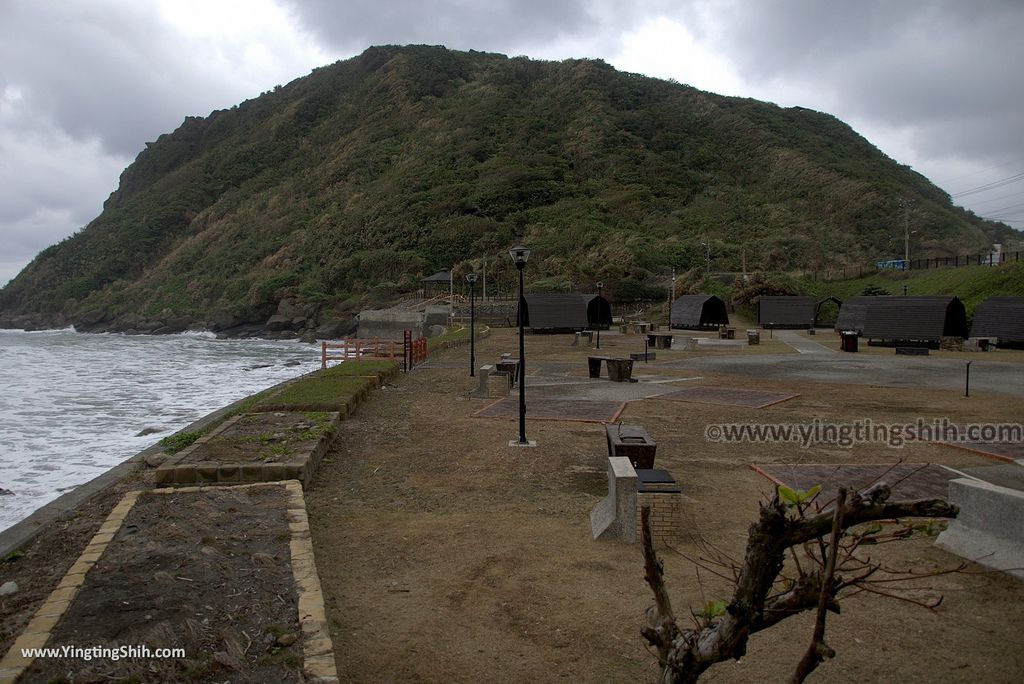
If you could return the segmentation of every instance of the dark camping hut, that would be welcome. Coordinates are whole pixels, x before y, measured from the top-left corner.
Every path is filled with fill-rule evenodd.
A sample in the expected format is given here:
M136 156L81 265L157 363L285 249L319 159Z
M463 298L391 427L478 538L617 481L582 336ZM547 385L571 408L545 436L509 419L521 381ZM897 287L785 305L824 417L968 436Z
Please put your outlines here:
M847 299L842 304L834 327L836 331L855 331L859 336L863 334L864 326L867 313L867 309L871 301L878 298L873 296L855 296Z
M956 296L879 296L869 298L862 335L866 338L889 341L940 342L943 337L967 337L966 313L962 302Z
M423 292L423 296L427 298L439 295L446 295L450 293L452 282L451 272L447 270L443 270L421 279L421 285Z
M799 296L761 296L759 302L759 312L758 316L759 324L765 328L775 328L808 329L812 327L816 311L816 304L814 298Z
M717 296L702 294L680 296L672 303L670 318L670 327L674 329L712 329L722 325L728 325L729 321L725 303Z
M979 304L975 311L971 332L971 337L982 337L997 338L1000 343L1024 343L1024 297L990 297Z
M606 330L611 324L611 308L607 299L594 295L553 293L555 294L525 294L526 308L525 324L533 332L543 332L547 333L580 331L600 327Z

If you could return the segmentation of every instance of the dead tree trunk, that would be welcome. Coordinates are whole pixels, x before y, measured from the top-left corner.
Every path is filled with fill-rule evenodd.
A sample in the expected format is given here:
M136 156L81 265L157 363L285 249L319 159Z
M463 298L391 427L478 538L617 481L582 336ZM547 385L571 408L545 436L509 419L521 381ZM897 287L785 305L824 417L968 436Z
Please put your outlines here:
M817 607L820 595L825 591L828 609L838 612L835 596L841 584L838 579L823 589L823 577L821 572L802 573L788 590L772 595L772 589L783 567L787 549L814 540L819 540L830 532L836 516L830 512L807 518L791 516L777 494L771 501L761 505L759 520L750 527L747 547L733 596L725 614L699 629L681 629L675 619L664 582L662 565L653 548L649 524L649 508L641 511L646 579L655 597L655 604L648 612L648 625L641 633L656 650L661 667L660 681L665 684L686 684L694 682L713 664L745 655L749 635L767 628L794 614ZM924 500L887 503L889 489L882 486L863 496L854 494L843 507L840 518L842 530L870 521L913 517L950 518L957 516L958 508L942 500Z

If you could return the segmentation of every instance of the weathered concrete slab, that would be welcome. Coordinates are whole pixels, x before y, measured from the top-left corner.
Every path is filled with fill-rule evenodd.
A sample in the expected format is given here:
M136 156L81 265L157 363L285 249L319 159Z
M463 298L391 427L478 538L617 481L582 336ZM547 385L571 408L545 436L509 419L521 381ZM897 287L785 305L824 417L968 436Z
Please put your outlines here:
M960 507L960 514L936 540L937 545L958 555L990 568L1001 570L1024 580L1024 492L966 478L957 478L949 483L949 501Z
M299 480L308 488L323 457L334 440L341 415L336 412L309 413L295 412L266 412L240 415L229 419L160 466L155 473L156 484L164 486L206 484L229 484Z
M599 503L591 512L592 537L596 540L614 540L632 543L636 542L637 516L637 473L627 457L608 457L608 496Z
M701 386L681 390L661 395L655 398L668 400L734 406L745 406L755 408L763 408L800 396L796 393L778 392L720 387Z
M128 492L112 512L0 662L0 682L134 680L143 668L154 668L145 681L181 681L199 678L186 674L214 660L221 642L207 638L208 629L226 641L234 639L241 651L244 628L259 636L265 621L290 632L293 638L259 660L239 657L236 665L245 681L318 682L325 684L338 681L319 579L317 574L301 485L293 482L226 487L166 489ZM97 654L94 658L31 658L21 650L66 645L113 650L132 644L151 648L182 647L185 655L138 664L145 654L128 654L123 658ZM251 639L256 648L267 648L264 640ZM303 664L300 676L289 659Z

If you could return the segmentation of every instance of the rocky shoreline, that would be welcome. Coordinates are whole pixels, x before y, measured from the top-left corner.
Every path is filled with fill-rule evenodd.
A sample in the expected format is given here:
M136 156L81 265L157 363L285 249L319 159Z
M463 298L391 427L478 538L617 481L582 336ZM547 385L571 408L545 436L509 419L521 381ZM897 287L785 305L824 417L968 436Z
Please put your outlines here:
M114 316L97 312L68 315L62 314L12 314L0 313L0 329L18 329L33 331L74 327L77 332L96 333L112 332L133 335L153 335L176 334L188 331L212 332L219 338L246 339L251 338L274 339L296 339L307 342L343 337L354 333L357 325L356 312L339 308L327 309L302 303L295 299L284 299L279 303L275 313L265 320L249 320L224 312L214 314L211 318L203 320L187 314L178 314L166 308L156 316L133 314Z

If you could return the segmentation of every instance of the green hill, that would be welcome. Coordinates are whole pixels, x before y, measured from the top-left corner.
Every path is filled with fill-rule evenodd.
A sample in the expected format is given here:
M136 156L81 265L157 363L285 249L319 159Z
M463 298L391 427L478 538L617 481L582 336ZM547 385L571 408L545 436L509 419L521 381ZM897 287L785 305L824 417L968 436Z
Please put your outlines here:
M970 266L966 267L929 269L914 271L883 271L861 278L838 282L805 284L805 292L821 298L831 295L843 300L849 297L862 294L867 288L875 288L893 295L903 295L905 286L907 295L957 295L963 302L970 318L979 303L991 296L1024 296L1024 261L998 266Z
M420 276L454 265L460 273L487 260L490 283L512 282L513 270L504 250L520 241L533 248L529 280L535 289L586 287L600 278L611 296L641 295L650 277L702 265L707 242L720 269L738 270L742 262L775 271L856 264L897 253L902 228L901 197L914 199L913 226L927 226L925 243L914 249L921 256L976 252L1017 235L1005 225L986 222L952 205L947 194L913 171L889 159L840 120L826 114L702 92L691 87L617 71L599 60L567 60L559 63L419 46L374 48L206 118L191 118L147 147L125 171L99 216L82 230L41 254L0 293L0 325L76 324L86 329L178 329L190 323L219 328L264 320L285 306L301 330L366 305L378 305L417 287Z

